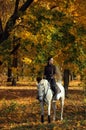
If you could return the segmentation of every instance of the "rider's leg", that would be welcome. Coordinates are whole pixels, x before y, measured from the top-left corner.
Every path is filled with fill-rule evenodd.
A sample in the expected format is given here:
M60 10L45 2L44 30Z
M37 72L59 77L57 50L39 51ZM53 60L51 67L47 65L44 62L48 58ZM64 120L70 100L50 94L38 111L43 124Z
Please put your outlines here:
M54 97L57 93L56 84L56 82L54 78L50 80L52 81L50 82L52 91L54 92L54 96L53 94Z

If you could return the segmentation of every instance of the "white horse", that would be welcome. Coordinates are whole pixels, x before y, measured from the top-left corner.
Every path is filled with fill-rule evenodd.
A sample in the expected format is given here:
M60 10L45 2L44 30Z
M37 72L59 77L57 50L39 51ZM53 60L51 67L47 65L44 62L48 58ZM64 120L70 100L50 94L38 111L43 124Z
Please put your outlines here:
M43 124L44 120L44 103L45 101L48 105L48 121L50 124L50 117L51 105L51 101L52 103L53 107L52 105L54 112L53 119L55 122L56 116L56 102L54 102L53 97L53 93L50 87L50 86L49 82L45 79L42 79L38 84L38 91L39 99L41 107L41 121ZM65 94L64 88L60 82L58 82L56 83L59 88L61 91L59 94L57 94L56 98L57 96L57 100L56 101L60 99L61 103L61 121L63 118L63 108L64 104Z

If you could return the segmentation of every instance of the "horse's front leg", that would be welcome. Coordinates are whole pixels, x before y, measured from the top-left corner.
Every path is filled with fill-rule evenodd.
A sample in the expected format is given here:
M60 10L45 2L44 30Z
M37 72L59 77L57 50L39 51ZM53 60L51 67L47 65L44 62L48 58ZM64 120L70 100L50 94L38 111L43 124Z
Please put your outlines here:
M56 119L56 102L52 102L54 103L52 105L54 114L53 115L53 121L57 120Z
M48 104L48 123L52 122L51 121L50 117L51 105L51 101L49 101Z
M44 120L44 103L42 102L40 102L41 110L41 121L43 124Z

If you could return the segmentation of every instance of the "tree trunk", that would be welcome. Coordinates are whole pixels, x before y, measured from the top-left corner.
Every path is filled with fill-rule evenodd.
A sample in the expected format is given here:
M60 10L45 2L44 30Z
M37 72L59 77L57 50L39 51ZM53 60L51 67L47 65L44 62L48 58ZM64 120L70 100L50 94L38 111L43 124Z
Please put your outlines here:
M9 18L4 29L3 28L2 26L3 24L0 17L0 21L0 45L1 43L3 47L4 46L3 43L4 41L8 39L15 25L17 19L23 15L23 12L25 12L29 6L30 6L33 1L34 0L26 0L23 5L19 8L19 4L20 0L16 0L15 3L15 8L13 14L12 14L10 18L9 16ZM7 81L10 82L12 81L12 70L9 66L8 69L8 77ZM16 52L14 51L17 50L19 48L20 44L19 44L14 47L16 48L13 48L13 50L11 54ZM14 62L13 65L15 68L17 65L17 58L16 58L12 61ZM1 64L4 62L0 61L0 65Z
M69 69L65 69L64 72L64 78L63 76L64 82L65 94L67 98L68 92L69 80L69 73L70 75Z
M16 86L16 79L17 78L13 77L12 82L12 86Z
M8 69L8 75L7 73L8 77L7 82L11 82L12 80L12 70L9 66Z
M14 36L13 39L13 51L11 53L13 56L12 63L12 67L16 69L16 72L13 73L12 82L12 86L16 86L17 78L17 74L18 60L18 49L19 47L15 49L16 45L16 41L15 43L16 40ZM18 44L17 43L17 45L18 45Z

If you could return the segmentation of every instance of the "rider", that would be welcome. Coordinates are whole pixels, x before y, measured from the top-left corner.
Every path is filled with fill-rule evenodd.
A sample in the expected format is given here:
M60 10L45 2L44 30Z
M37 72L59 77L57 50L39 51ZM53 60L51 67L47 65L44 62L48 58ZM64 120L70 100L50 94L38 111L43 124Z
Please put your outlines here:
M49 57L48 60L48 62L44 69L44 78L45 78L49 81L51 88L54 93L53 97L56 98L55 96L57 92L56 85L55 76L57 72L56 71L56 67L57 66L53 65L53 57Z

